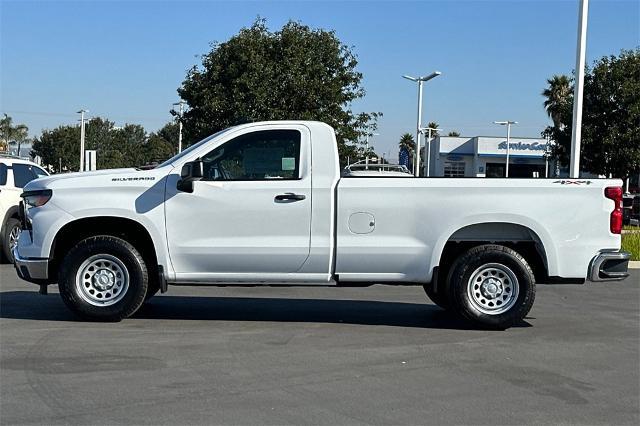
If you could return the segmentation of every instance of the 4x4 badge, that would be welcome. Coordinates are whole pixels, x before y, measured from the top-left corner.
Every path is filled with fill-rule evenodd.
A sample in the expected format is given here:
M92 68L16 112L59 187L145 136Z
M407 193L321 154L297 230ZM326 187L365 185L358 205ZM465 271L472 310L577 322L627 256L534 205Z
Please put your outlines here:
M553 182L554 183L558 183L563 185L567 185L571 184L576 185L580 185L584 184L588 185L592 184L590 180L558 180Z

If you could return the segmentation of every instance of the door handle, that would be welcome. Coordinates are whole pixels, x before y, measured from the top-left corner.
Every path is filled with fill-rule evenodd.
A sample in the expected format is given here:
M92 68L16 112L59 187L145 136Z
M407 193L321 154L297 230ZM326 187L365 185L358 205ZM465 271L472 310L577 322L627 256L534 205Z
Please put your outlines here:
M288 193L284 193L286 194L280 194L275 196L275 201L278 202L284 202L288 201L291 202L304 200L307 196L300 194Z

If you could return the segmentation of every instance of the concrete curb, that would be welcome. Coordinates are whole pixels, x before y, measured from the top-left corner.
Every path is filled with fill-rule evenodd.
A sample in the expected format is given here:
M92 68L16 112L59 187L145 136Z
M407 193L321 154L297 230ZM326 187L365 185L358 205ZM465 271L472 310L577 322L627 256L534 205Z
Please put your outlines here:
M630 261L628 267L630 269L640 269L640 261Z

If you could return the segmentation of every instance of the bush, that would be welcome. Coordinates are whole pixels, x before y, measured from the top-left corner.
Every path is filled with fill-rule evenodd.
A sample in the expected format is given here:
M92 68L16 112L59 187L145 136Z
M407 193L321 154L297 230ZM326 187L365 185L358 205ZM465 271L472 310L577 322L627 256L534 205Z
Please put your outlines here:
M627 232L622 235L622 249L627 251L631 253L631 261L640 261L640 232Z

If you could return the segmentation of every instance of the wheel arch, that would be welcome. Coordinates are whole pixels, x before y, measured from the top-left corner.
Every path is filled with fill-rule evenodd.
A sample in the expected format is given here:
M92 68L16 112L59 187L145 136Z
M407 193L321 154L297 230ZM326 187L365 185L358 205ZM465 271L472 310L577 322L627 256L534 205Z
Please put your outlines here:
M91 216L77 219L67 223L58 230L52 242L49 257L49 276L55 281L57 280L58 268L66 252L81 240L95 235L108 235L121 238L134 246L143 255L151 276L155 276L158 264L163 258L162 254L154 243L151 232L141 223L130 218L118 216Z
M544 282L555 270L555 254L550 239L542 232L538 232L530 225L511 221L487 221L467 224L449 232L439 241L434 252L433 265L438 267L438 273L441 277L446 275L448 266L462 253L476 246L486 244L499 244L512 248L523 256L533 269L538 282Z
M4 237L4 235L7 221L11 218L15 218L18 219L18 206L11 206L7 211L2 219L2 221L0 225L0 240L1 242Z

